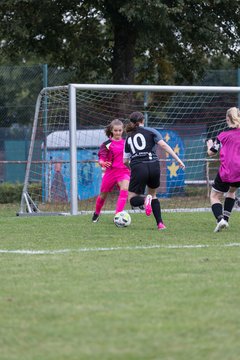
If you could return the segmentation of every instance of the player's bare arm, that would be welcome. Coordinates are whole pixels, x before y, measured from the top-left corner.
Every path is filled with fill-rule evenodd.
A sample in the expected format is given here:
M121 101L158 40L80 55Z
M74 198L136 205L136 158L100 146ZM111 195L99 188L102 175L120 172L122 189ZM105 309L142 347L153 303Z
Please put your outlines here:
M164 140L161 140L157 143L167 152L178 162L179 166L183 169L185 169L185 165L182 161L173 150Z

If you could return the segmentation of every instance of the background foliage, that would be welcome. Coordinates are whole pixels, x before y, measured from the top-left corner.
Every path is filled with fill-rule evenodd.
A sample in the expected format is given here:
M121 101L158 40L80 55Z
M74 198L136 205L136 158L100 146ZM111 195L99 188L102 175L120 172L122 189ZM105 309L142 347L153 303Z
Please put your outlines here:
M146 82L160 84L191 82L202 74L203 70L217 63L235 67L239 64L240 12L240 0L210 0L204 1L178 0L88 0L80 1L70 0L44 1L26 0L2 0L0 6L0 48L1 62L23 63L47 63L51 65L63 67L74 71L79 82L94 82L103 80L108 82L129 84Z

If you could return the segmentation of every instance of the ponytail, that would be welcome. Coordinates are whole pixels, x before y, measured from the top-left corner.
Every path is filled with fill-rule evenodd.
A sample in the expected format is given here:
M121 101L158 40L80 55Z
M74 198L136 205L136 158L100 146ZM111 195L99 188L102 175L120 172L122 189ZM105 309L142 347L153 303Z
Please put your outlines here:
M131 112L129 119L130 119L130 123L127 124L126 129L126 133L133 132L131 131L136 131L137 127L144 122L144 117L143 113L137 111L132 113Z
M136 131L136 130L139 125L139 123L133 123L131 122L127 124L125 129L126 133L133 132L131 131Z

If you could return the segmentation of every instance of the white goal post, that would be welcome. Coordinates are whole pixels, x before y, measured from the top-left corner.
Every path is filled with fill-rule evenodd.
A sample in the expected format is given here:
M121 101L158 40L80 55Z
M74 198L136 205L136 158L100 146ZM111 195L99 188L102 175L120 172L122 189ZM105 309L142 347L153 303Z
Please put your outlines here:
M24 183L18 215L40 215L69 214L74 215L93 211L96 197L99 191L101 179L101 171L97 162L97 150L106 137L103 129L115 118L122 118L124 123L132 111L142 111L145 116L145 124L158 129L166 139L175 139L176 141L170 144L186 164L186 173L181 173L174 163L165 154L159 153L160 159L166 165L161 174L163 187L158 190L164 204L163 209L176 210L186 210L192 208L199 210L208 207L207 197L212 179L211 171L215 175L216 170L212 164L218 161L207 159L205 141L207 137L215 136L220 131L226 127L225 116L227 108L238 105L240 87L192 86L112 85L82 84L70 84L66 86L49 87L42 89L37 99ZM110 201L104 211L112 211L114 207L114 198L111 206Z

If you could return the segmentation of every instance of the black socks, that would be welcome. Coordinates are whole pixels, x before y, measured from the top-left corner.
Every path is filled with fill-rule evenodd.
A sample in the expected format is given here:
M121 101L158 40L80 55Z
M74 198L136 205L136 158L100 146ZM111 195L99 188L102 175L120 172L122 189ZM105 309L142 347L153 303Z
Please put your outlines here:
M218 222L223 218L228 222L230 216L236 200L228 197L226 197L224 201L224 210L222 204L218 203L213 204L212 207L212 211L214 215Z
M157 199L153 199L151 203L153 214L156 220L157 226L161 221L162 223L161 210L160 203L158 199L156 198Z
M134 207L138 207L143 205L145 200L146 199L142 196L137 195L133 197L130 200L130 205Z
M230 215L235 203L235 199L234 199L227 197L226 196L224 203L224 208L223 213L224 219L228 222Z

